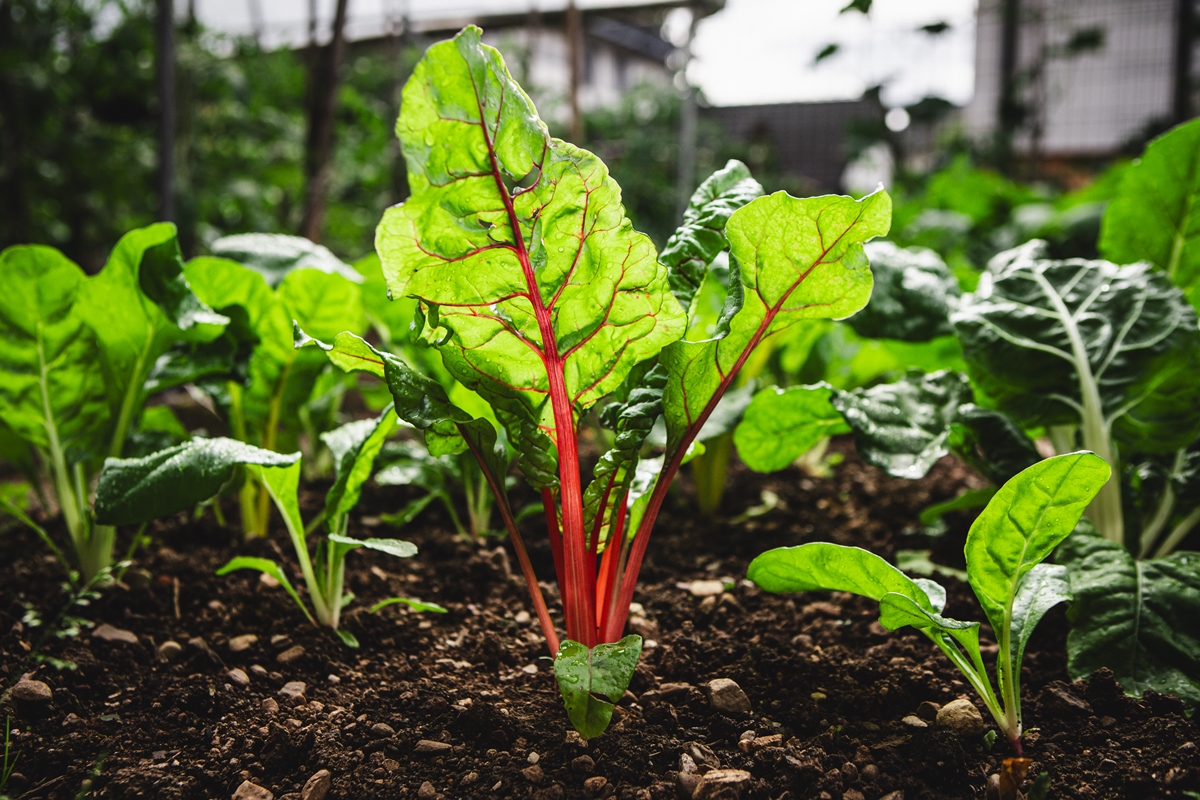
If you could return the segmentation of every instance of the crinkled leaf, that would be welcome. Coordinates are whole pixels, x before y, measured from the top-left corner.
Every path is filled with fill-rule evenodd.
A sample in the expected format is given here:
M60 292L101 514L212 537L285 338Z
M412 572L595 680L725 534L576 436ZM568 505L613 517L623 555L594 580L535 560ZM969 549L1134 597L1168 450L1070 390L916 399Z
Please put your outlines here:
M932 611L933 607L925 590L898 569L880 557L863 549L821 542L815 542L798 546L775 548L756 557L749 566L747 577L766 591L777 593L795 593L807 591L844 591L879 601L889 593L902 595L924 609Z
M850 431L841 414L829 403L834 390L826 384L785 388L771 387L757 392L733 434L739 457L750 469L760 472L773 472L784 468L802 456L823 439Z
M291 272L302 269L313 269L329 274L335 274L355 283L363 283L363 277L349 265L337 258L329 249L306 238L281 234L249 233L226 236L216 240L210 248L214 255L243 264L261 275L271 287L277 287Z
M176 238L175 225L160 223L126 233L118 242L100 273L87 279L78 297L79 312L92 328L100 344L99 358L104 368L114 423L120 422L127 426L113 432L123 440L111 442L109 454L119 454L132 417L144 402L146 383L159 358L178 342L203 343L219 338L230 319L217 313L194 294L184 274L184 267Z
M934 251L923 248L901 248L889 241L876 241L864 245L870 262L874 282L870 302L846 321L862 337L897 339L912 342L922 342L953 333L948 317L961 293L957 280L941 258Z
M1109 667L1126 692L1137 697L1147 690L1176 694L1193 708L1200 702L1200 640L1195 623L1200 617L1200 554L1180 551L1164 559L1135 560L1124 547L1081 529L1065 540L1056 557L1068 568L1073 601L1067 614L1072 626L1067 641L1069 673L1073 679L1086 679L1096 668Z
M287 576L276 562L265 558L249 557L236 557L216 571L217 576L223 576L237 570L249 569L266 574L278 582L287 592L312 623L313 619L309 611L300 598Z
M1200 366L1200 338L1195 311L1165 275L1144 264L1119 267L1106 261L1052 261L1039 259L1037 242L994 258L974 294L966 295L952 317L973 382L1004 411L1026 426L1079 425L1086 392L1097 391L1105 423L1123 446L1154 454L1178 449L1194 439L1200 426L1200 383L1193 379Z
M714 258L726 247L725 226L732 213L749 202L763 195L763 188L751 175L749 169L739 161L731 160L721 169L714 173L700 185L690 199L682 224L667 242L659 256L659 261L670 268L669 281L671 290L683 308L689 309Z
M634 231L621 206L619 189L595 155L549 136L527 95L509 74L498 51L481 43L481 30L468 26L453 40L431 46L405 86L397 130L408 166L410 199L386 212L377 232L377 247L392 296L418 298L427 308L424 337L438 347L451 374L493 404L513 443L535 444L535 429L556 430L549 397L553 380L576 410L584 410L620 385L634 365L653 356L683 333L684 313L668 290L666 269L657 262L650 239ZM544 463L535 481L544 485Z
M964 375L949 370L928 374L911 370L902 381L849 392L835 392L831 401L854 432L858 454L866 461L897 477L916 479L923 477L936 461L950 452L950 425L957 417L959 407L971 399L971 389Z
M967 403L958 408L955 420L951 422L949 444L954 453L978 470L994 483L1001 485L1026 468L1042 459L1034 444L1020 427L1006 414Z
M16 246L0 252L0 274L4 288L0 300L0 420L21 440L45 451L55 443L64 451L82 455L102 452L111 424L103 371L96 356L98 345L93 332L77 309L77 299L86 278L81 269L55 249L42 246Z
M563 641L554 660L554 671L568 716L576 730L584 739L591 739L603 733L611 719L615 703L619 701L628 687L640 656L642 641L641 636L629 635L616 642L601 644L591 648L569 639Z
M970 528L964 550L970 583L997 635L1006 630L1007 612L1026 573L1046 558L1074 529L1085 509L1109 478L1111 470L1106 461L1091 452L1080 452L1046 459L1024 470L1001 487Z
M1145 260L1161 269L1188 294L1194 306L1200 307L1200 120L1190 120L1152 141L1140 159L1125 171L1119 190L1105 211L1099 242L1101 254L1112 261L1125 264Z
M1021 578L1015 594L1012 599L1009 635L1010 674L1019 674L1025 648L1034 630L1049 609L1062 602L1069 602L1072 598L1067 568L1056 564L1041 563L1034 566Z
M126 459L110 458L106 460L96 489L95 512L97 523L108 525L126 525L139 524L193 508L214 495L231 479L236 466L254 464L272 467L286 466L299 462L300 453L281 454L255 447L227 438L198 438L141 458Z
M673 451L702 422L760 340L801 320L847 317L863 307L871 294L872 278L861 243L888 232L892 201L881 190L859 201L837 195L797 200L781 192L758 199L742 207L730 217L725 231L730 244L731 283L717 337L699 342L678 341L664 349L660 359L671 375L663 395L669 450Z
M335 477L333 484L327 493L324 514L327 524L333 530L335 519L349 514L360 498L363 484L369 479L376 459L384 443L400 422L390 404L377 418L355 421L321 434L321 438L329 448L333 456Z

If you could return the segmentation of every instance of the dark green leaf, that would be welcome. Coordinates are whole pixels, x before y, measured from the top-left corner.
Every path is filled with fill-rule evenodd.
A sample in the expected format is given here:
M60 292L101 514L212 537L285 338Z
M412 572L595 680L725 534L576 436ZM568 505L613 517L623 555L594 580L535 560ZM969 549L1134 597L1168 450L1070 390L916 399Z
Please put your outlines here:
M969 403L958 407L956 418L951 424L949 442L952 451L997 485L1002 485L1018 473L1041 459L1035 445L1018 425L1006 414Z
M1073 601L1067 616L1073 625L1067 639L1069 673L1073 679L1087 678L1096 668L1109 667L1126 692L1137 697L1147 690L1176 694L1192 707L1200 703L1200 637L1196 631L1196 620L1200 618L1200 554L1180 551L1166 558L1137 561L1122 546L1081 530L1070 536L1058 551L1058 559L1068 567Z
M554 660L554 671L568 715L574 727L585 740L601 735L611 720L615 703L623 696L634 673L642 647L641 636L630 635L614 643L600 644L590 649L582 644L568 639L563 641Z
M957 419L958 408L971 399L971 388L962 374L948 371L927 374L911 370L902 381L849 392L835 392L831 402L854 431L858 454L866 461L897 477L916 479L923 477L936 461L950 452L950 424Z
M912 342L922 342L953 333L948 317L961 293L956 278L939 256L931 250L920 248L901 248L888 241L876 241L864 245L875 282L868 305L847 320L856 333L863 337L897 339Z
M287 466L298 462L300 453L285 455L261 449L227 438L197 438L142 458L128 459L106 459L96 491L95 516L99 524L114 525L139 524L193 508L199 503L215 495L233 475L236 466L254 464L272 467Z
M803 455L824 438L851 431L840 414L830 403L833 391L826 383L812 386L800 386L783 389L772 387L756 393L734 434L739 456L748 467L759 472L773 472L784 468Z

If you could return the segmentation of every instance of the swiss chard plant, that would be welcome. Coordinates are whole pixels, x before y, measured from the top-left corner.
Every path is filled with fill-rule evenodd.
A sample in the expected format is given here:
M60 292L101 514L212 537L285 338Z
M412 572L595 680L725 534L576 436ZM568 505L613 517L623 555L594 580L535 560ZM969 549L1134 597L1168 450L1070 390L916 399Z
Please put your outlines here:
M0 420L14 440L37 454L37 462L50 484L65 523L73 559L86 582L113 563L114 529L92 517L91 496L94 477L105 456L122 456L146 416L142 410L148 397L159 390L234 369L235 354L219 341L229 321L199 300L186 280L173 225L157 224L130 232L119 241L100 273L90 277L53 247L17 246L0 253L0 274L5 288L0 304Z
M369 479L376 456L399 421L390 406L377 418L352 422L323 435L334 457L335 479L327 494L321 521L326 531L311 552L307 542L297 496L300 478L300 453L281 454L225 438L198 439L137 459L108 459L100 476L96 502L97 518L110 525L140 524L192 508L215 494L234 477L238 467L250 472L268 493L282 516L307 589L311 612L293 587L282 567L272 560L256 557L235 557L217 572L223 575L239 569L256 570L277 579L311 622L330 627L348 646L357 647L355 636L340 627L342 609L354 598L345 589L345 557L350 551L362 547L405 559L416 554L416 546L404 540L375 538L359 539L348 535L349 515L360 499L363 484ZM439 605L395 597L390 602L404 602L419 610L445 611Z
M292 326L297 321L316 335L329 336L348 327L359 333L365 329L359 274L328 251L296 236L250 234L219 239L212 249L219 255L194 258L186 264L186 277L200 298L233 320L225 337L247 365L241 373L199 383L226 421L232 438L272 451L292 451L307 446L308 461L316 462L320 433L332 427L347 381L317 354L292 348ZM243 531L248 536L266 535L271 506L270 491L253 476L241 484L240 502Z
M480 29L468 27L456 39L431 46L406 85L397 129L407 164L411 199L387 211L377 231L377 246L391 297L417 300L417 327L453 377L487 401L504 430L523 476L541 495L563 609L566 637L559 638L504 490L508 459L491 422L454 404L438 382L420 375L405 361L344 332L325 343L299 333L298 344L319 346L336 365L380 375L392 391L398 416L423 431L432 454L471 451L486 479L522 568L573 725L587 738L603 731L636 663L641 639L622 636L647 544L673 479L702 429L756 347L769 336L805 319L846 317L866 304L872 277L861 243L888 230L891 200L881 191L860 200L844 197L793 198L781 193L743 203L716 189L709 201L735 211L700 209L693 220L715 220L694 230L695 253L671 267L660 262L649 239L633 229L622 208L619 188L595 155L550 136L527 95L509 74L498 52L482 44ZM695 342L684 338L692 299L715 257L729 247L730 287L713 334ZM580 454L581 424L596 407L613 443L586 479ZM665 420L665 448L660 457L643 459L647 435L660 414Z
M1049 458L1023 470L1001 487L969 530L964 550L967 578L978 599L997 643L996 682L989 677L980 646L980 623L960 621L944 616L946 595L944 587L926 578L911 578L880 557L859 548L819 542L769 550L751 561L748 578L769 592L844 591L873 599L880 603L880 624L892 631L910 625L925 634L965 676L1018 756L1022 754L1021 665L1025 648L1037 625L1050 608L1072 598L1066 567L1043 562L1074 529L1083 512L1109 478L1110 466L1095 454L1082 452Z

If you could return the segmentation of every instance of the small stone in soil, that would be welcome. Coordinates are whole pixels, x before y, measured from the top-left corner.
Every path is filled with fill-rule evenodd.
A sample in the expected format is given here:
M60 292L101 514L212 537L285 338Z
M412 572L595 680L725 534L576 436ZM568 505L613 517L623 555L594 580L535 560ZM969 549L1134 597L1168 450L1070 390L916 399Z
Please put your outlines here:
M902 724L916 728L927 728L928 726L924 720L915 715L907 715L901 719Z
M22 677L13 688L11 693L12 699L26 703L49 703L52 699L52 691L48 685L41 681Z
M97 638L108 642L128 644L138 644L138 637L133 632L104 623L96 627L92 633L93 638Z
M523 769L522 773L526 780L534 784L540 784L544 778L544 771L539 765L535 764Z
M590 797L598 797L604 790L608 782L606 778L602 776L594 776L587 778L584 782L584 791Z
M529 624L531 620L531 616L528 611L522 610L515 615L514 621L520 625L525 625Z
M395 734L395 730L389 724L380 722L371 726L370 731L375 738L389 738Z
M272 716L278 713L279 709L278 702L273 698L267 697L262 702L262 708L265 713Z
M537 764L540 759L540 755L535 751L531 751L527 757L528 763L533 764Z
M1119 764L1115 760L1108 758L1104 758L1099 764L1096 770L1102 774L1107 774L1112 772L1118 768Z
M782 734L773 734L768 736L758 737L753 740L753 745L754 749L760 749L768 747L778 747L782 746Z
M980 712L970 700L965 698L959 698L948 703L939 710L936 715L936 725L948 729L962 737L968 737L982 735L986 727Z
M595 769L595 761L588 755L580 755L572 760L571 765L572 771L578 774L588 775Z
M711 681L707 684L712 706L719 711L729 714L748 714L751 710L751 704L745 693L735 681L727 678L718 678Z
M157 651L159 658L165 661L170 661L177 657L182 651L182 645L173 640L166 640L158 646Z
M693 800L736 800L752 778L751 774L745 770L733 769L713 769L703 775L692 796Z
M331 684L335 685L340 684L341 680L340 677L334 674L327 675L327 681Z
M1060 714L1065 713L1091 716L1094 712L1090 704L1073 693L1068 686L1060 681L1056 681L1047 686L1043 691L1039 700L1047 709Z
M258 640L258 636L254 634L244 634L231 638L228 642L228 649L234 653L242 652L252 647Z
M868 764L863 766L860 772L861 779L868 784L873 781L878 777L879 771L877 766L873 764Z
M241 687L249 686L250 680L245 671L239 668L235 668L229 670L226 674L229 679L235 684Z
M278 692L279 696L289 699L303 697L306 691L307 687L306 683L302 681L290 681L283 686Z
M417 797L421 800L434 800L437 796L437 792L432 783L428 781L424 781L421 785L417 793Z
M257 676L264 677L268 675L266 668L261 665L257 664L250 665L249 671Z
M938 703L930 701L924 701L917 706L916 715L927 721L935 721L939 712L941 707Z
M276 656L276 661L281 664L290 664L298 660L304 656L305 651L304 646L296 645L283 651Z
M896 790L879 798L879 800L904 800L904 795L902 790Z
M719 595L724 592L725 587L723 582L718 580L695 580L688 583L680 583L676 586L687 591L694 596L699 597L706 597Z
M443 754L453 749L452 745L448 743L438 741L422 739L415 745L414 752L421 754Z
M863 793L855 789L847 789L842 796L842 800L865 800Z
M328 770L322 769L309 778L302 789L301 796L301 800L324 800L328 793L331 787L331 774Z
M237 789L232 796L234 800L273 800L274 796L272 792L267 789L246 779Z
M276 634L271 636L270 641L271 646L276 647L282 647L289 641L289 637L285 634Z

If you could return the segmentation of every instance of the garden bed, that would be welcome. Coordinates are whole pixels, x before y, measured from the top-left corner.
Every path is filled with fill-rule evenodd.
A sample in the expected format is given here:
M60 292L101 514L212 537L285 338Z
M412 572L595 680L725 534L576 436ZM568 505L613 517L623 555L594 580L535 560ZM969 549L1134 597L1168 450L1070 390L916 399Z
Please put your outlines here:
M848 595L772 596L741 580L750 559L770 547L819 540L863 546L883 555L929 542L903 532L916 526L918 511L979 480L957 462L946 458L921 482L892 479L854 457L849 440L837 441L846 459L827 481L792 470L766 477L735 470L721 519L691 519L687 483L672 497L651 546L636 599L646 611L632 626L647 639L643 659L607 733L585 745L567 722L523 582L507 547L479 547L453 538L445 520L430 512L400 534L420 545L420 555L404 562L360 552L350 556L346 584L357 596L345 623L363 644L353 652L328 633L307 625L288 596L245 572L221 579L212 573L236 551L291 561L284 533L247 545L211 520L160 522L138 573L73 614L135 634L137 641L106 641L85 626L73 637L48 636L39 652L76 664L74 670L35 665L28 657L62 603L59 568L24 530L10 531L0 542L5 600L0 616L4 686L31 670L54 691L50 702L8 702L19 760L8 790L13 797L73 798L91 776L93 797L230 798L247 779L278 796L298 796L312 775L329 770L332 798L588 797L669 798L684 796L711 767L744 770L752 777L716 795L705 787L695 796L761 798L982 798L988 778L1008 754L1002 738L989 750L980 736L961 738L933 722L934 705L972 694L950 663L913 629L889 634L876 623L878 604ZM1025 659L1026 756L1052 779L1051 798L1186 797L1200 790L1200 728L1175 699L1150 693L1142 702L1124 697L1109 676L1070 685L1065 666L1066 614L1061 606L1037 629ZM352 525L361 534L404 500L404 489L369 490ZM716 711L705 686L717 677L734 680L750 699L749 715ZM367 611L370 603L397 594L446 605L447 615ZM972 619L977 613L967 585L942 577L949 591L948 613ZM953 565L968 519L954 517L935 558ZM549 549L534 520L526 525L538 574L552 575ZM760 516L733 522L767 488L782 502ZM735 584L723 594L701 597L679 584L725 579ZM168 639L182 646L168 661L159 652ZM230 640L249 635L258 639L235 653ZM28 611L34 608L45 624L30 626Z

